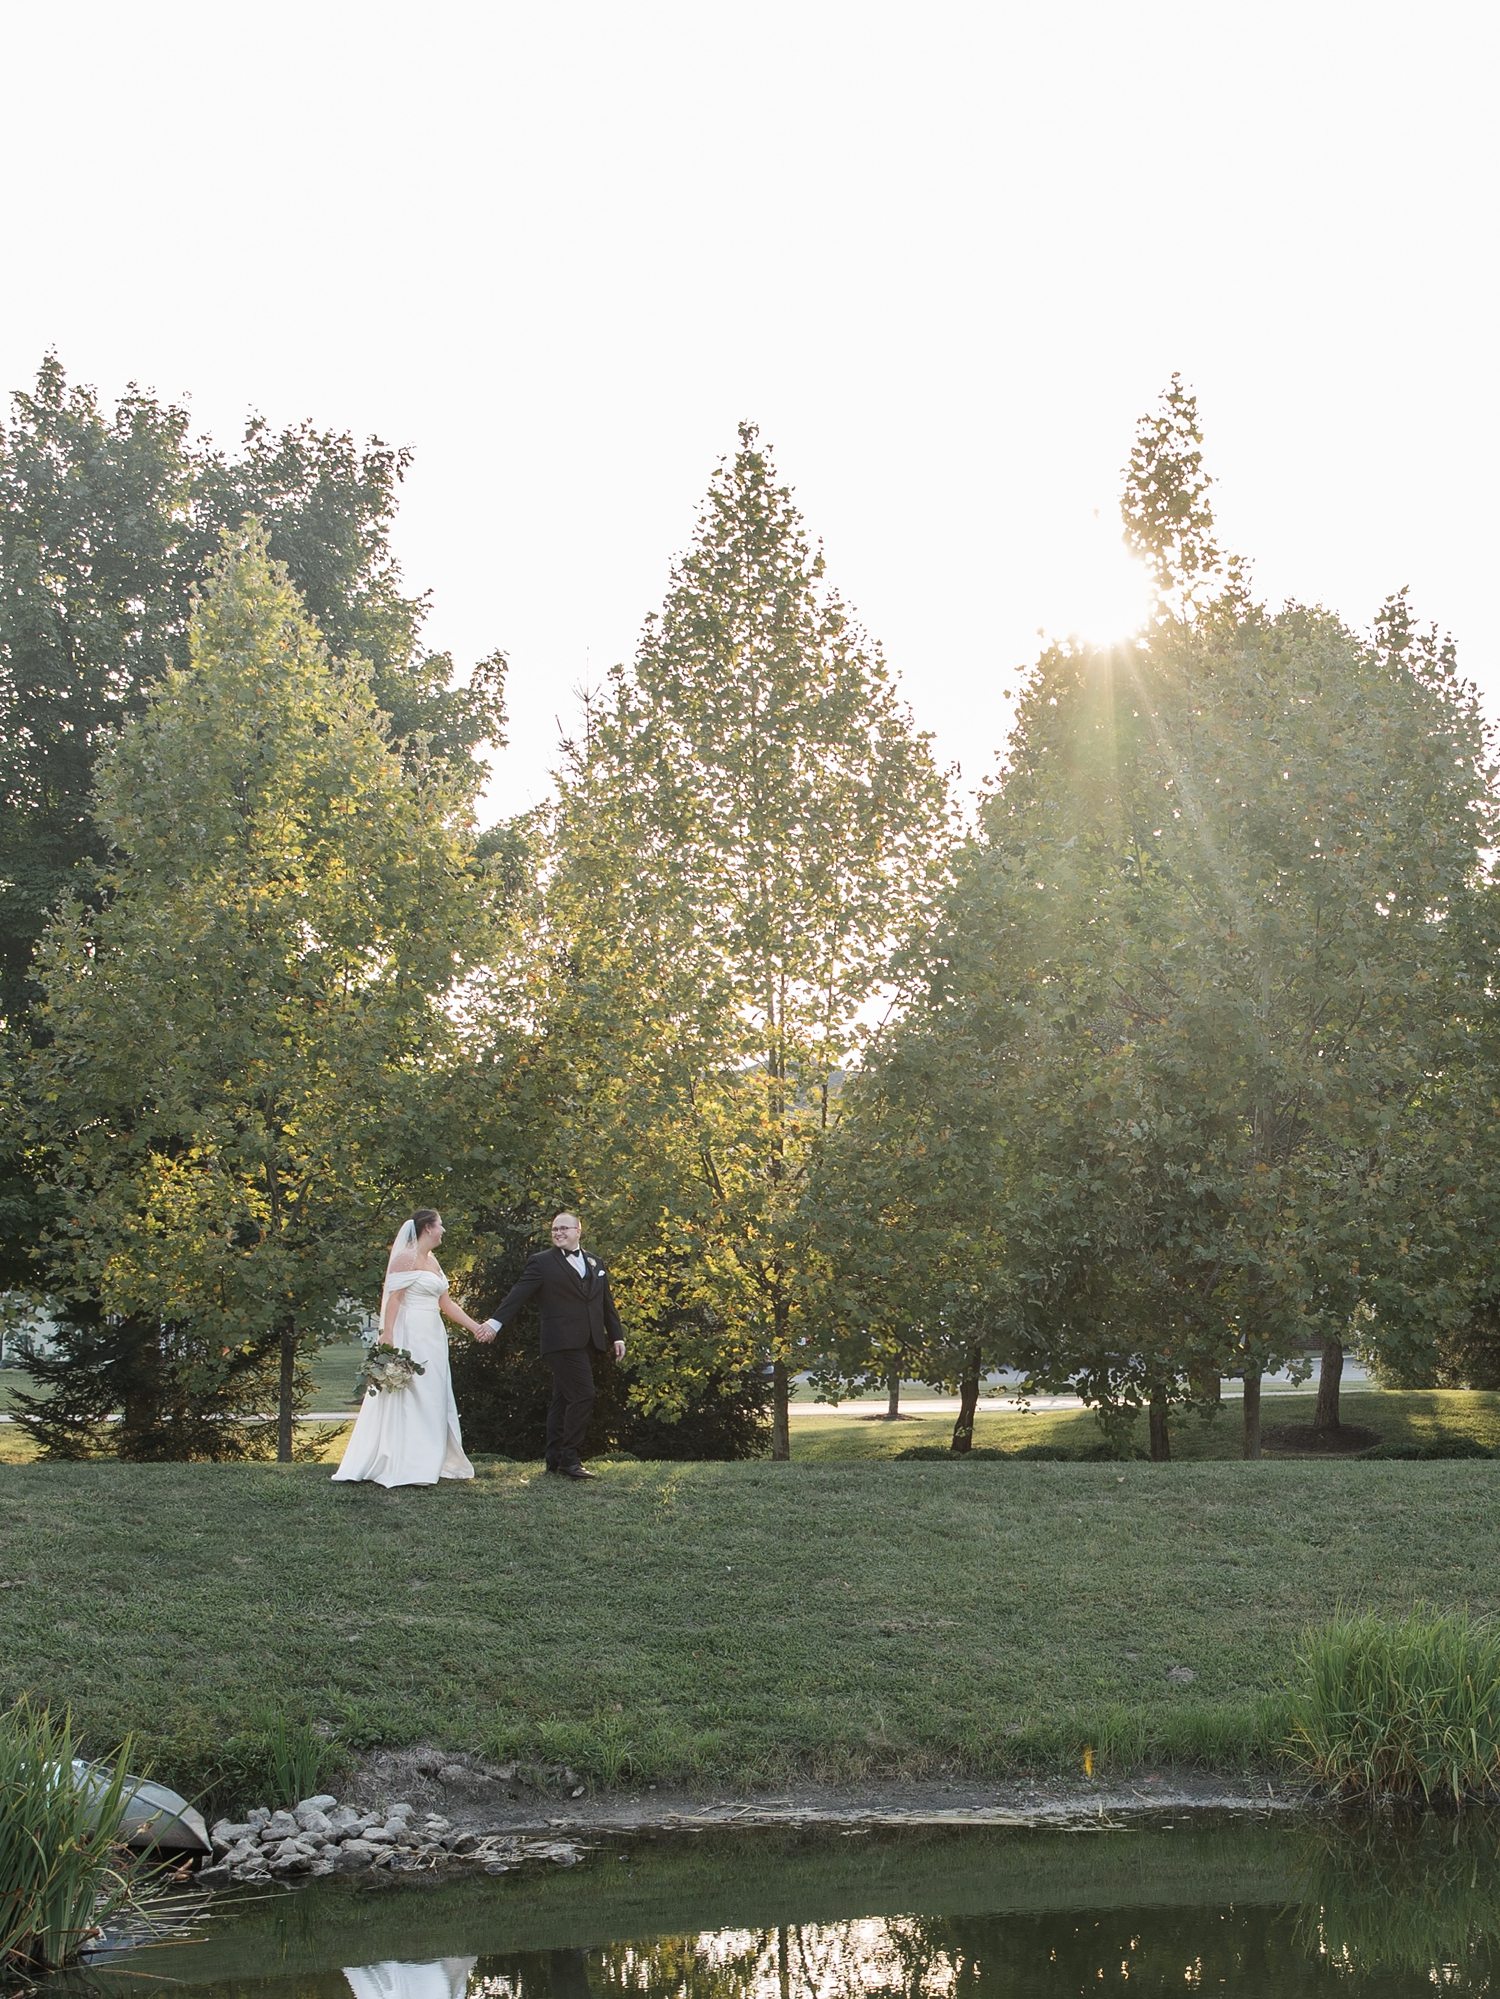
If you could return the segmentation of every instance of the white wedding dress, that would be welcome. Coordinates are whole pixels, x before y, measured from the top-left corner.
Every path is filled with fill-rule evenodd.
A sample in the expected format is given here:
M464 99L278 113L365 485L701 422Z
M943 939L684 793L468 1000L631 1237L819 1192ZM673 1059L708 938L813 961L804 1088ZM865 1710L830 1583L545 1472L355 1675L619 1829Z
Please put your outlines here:
M447 1331L438 1303L448 1290L448 1280L439 1272L414 1270L389 1273L386 1290L401 1297L394 1324L394 1345L407 1350L426 1370L402 1390L367 1393L334 1480L371 1481L386 1487L435 1484L440 1478L471 1479L476 1474L464 1451L450 1376Z

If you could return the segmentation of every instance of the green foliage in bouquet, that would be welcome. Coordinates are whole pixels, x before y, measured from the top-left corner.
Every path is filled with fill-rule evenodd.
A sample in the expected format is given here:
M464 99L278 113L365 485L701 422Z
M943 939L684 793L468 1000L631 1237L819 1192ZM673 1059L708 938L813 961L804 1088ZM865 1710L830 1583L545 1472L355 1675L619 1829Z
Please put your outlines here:
M414 1378L426 1372L425 1365L415 1360L407 1349L375 1343L369 1348L364 1365L355 1381L355 1392L359 1395L401 1391L409 1387Z

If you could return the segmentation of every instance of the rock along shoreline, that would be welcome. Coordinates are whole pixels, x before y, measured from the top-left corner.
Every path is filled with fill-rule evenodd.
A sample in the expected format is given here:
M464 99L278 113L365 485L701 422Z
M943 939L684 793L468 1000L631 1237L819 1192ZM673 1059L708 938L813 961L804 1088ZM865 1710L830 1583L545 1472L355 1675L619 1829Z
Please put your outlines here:
M213 1858L198 1869L196 1881L207 1888L380 1870L399 1873L432 1870L455 1863L500 1875L529 1860L572 1866L581 1858L581 1847L568 1840L523 1837L513 1833L463 1830L438 1813L421 1814L408 1800L364 1814L329 1794L317 1794L288 1809L255 1808L241 1822L222 1818L209 1829Z

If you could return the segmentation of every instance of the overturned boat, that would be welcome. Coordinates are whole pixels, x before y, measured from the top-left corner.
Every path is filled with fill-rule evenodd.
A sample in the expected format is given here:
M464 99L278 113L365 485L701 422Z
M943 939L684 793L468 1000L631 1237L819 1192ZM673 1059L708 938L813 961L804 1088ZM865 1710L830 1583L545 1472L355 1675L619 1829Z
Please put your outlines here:
M123 1781L124 1809L121 1822L121 1840L134 1851L188 1856L209 1854L212 1849L207 1827L201 1814L178 1793L154 1781L127 1775ZM115 1779L113 1770L78 1758L72 1761L73 1778L80 1792L96 1798L103 1795Z

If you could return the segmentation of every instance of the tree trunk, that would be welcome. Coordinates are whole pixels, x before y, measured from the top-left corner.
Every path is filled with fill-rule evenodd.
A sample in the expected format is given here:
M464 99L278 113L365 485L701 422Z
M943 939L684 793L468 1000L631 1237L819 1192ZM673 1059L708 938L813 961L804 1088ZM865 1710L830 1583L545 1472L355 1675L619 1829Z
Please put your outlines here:
M950 1448L955 1453L967 1452L972 1446L974 1424L979 1394L982 1355L980 1346L976 1344L969 1351L960 1390L960 1409L955 1425Z
M163 1421L164 1369L159 1324L132 1317L120 1326L119 1335L122 1346L129 1340L129 1357L122 1398L121 1453L128 1456L136 1440L154 1436Z
M1164 1385L1158 1384L1153 1387L1149 1407L1149 1424L1150 1454L1152 1462L1169 1462L1171 1457L1168 1420L1169 1410L1167 1391Z
M1343 1345L1336 1340L1325 1339L1322 1350L1317 1398L1312 1427L1315 1433L1336 1434L1340 1428L1340 1387L1344 1356Z
M280 1329L280 1359L277 1442L277 1458L279 1462L292 1462L294 1386L295 1380L296 1336L294 1324L287 1320Z
M901 1371L899 1365L892 1369L887 1378L888 1395L887 1420L896 1420L899 1414Z
M785 1361L777 1360L773 1365L772 1459L778 1461L790 1461L789 1415L789 1378Z
M1261 1371L1247 1368L1244 1373L1242 1458L1248 1461L1261 1459Z

